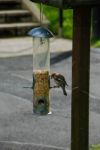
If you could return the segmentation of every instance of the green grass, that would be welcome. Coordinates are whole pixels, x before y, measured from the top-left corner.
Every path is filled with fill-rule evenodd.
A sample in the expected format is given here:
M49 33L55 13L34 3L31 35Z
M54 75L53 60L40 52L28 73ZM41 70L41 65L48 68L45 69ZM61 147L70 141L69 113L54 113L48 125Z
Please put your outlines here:
M91 146L90 150L100 150L100 144L92 146Z
M96 48L100 48L100 40L91 40L91 43L92 47Z
M43 11L46 16L50 22L49 28L56 34L58 34L59 22L59 18L58 14L59 10L60 9L49 6L43 6ZM64 10L63 13L63 35L66 39L67 38L71 39L72 37L72 32L73 20L72 22L73 18L72 20L73 12L71 9L67 9L69 10Z

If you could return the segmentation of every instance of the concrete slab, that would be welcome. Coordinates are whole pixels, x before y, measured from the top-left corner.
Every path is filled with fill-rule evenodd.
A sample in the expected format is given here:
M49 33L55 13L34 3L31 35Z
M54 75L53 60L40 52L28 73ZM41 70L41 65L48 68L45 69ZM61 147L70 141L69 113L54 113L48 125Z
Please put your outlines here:
M14 38L4 39L0 39L0 57L11 57L25 55L33 54L33 42L31 37L25 37L21 38ZM65 39L60 39L54 38L50 40L50 52L62 52L72 50L72 41Z
M6 150L8 148L13 148L14 150L19 149L17 150L23 149L27 149L28 145L30 150L33 146L36 150L38 148L43 149L43 145L44 145L44 149L56 150L56 149L60 150L66 149L67 145L66 140L70 139L70 117L68 114L70 113L70 109L64 110L60 110L58 107L55 109L52 108L52 115L48 115L44 116L34 115L32 111L32 102L27 99L25 99L15 96L11 94L0 92L0 150ZM67 123L66 121L65 117L66 119L67 117Z
M62 148L54 146L46 145L39 144L29 143L14 142L2 142L4 141L0 142L0 146L1 150L6 150L10 149L17 150L33 150L31 149L36 150L69 150L69 148Z
M71 139L70 141L71 131L71 76L72 72L71 67L72 67L71 54L65 53L59 55L58 53L54 54L54 52L51 59L51 70L54 71L60 72L66 76L69 86L67 90L69 96L65 97L63 95L61 89L56 89L51 92L51 105L52 115L42 116L37 116L33 115L32 110L32 91L24 89L23 86L31 86L32 76L31 77L32 67L32 55L8 58L0 58L0 142L0 150L6 150L10 149L19 150L29 149L30 150L33 148L34 150L40 149L38 150L47 149L45 150L67 149L67 147L70 147ZM96 144L100 143L100 103L99 81L100 67L99 68L100 60L100 54L99 50L91 50L91 67L90 72L91 70L90 83L90 125L89 123L90 129L90 144Z

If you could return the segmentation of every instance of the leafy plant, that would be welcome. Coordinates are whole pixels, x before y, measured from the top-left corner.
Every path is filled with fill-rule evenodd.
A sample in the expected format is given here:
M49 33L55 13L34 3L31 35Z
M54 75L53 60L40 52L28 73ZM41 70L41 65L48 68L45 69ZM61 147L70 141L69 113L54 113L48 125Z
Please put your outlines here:
M59 15L58 14L59 10L60 9L49 6L43 6L43 11L46 16L50 22L49 28L56 34L58 34L59 22ZM72 32L73 20L72 22L73 11L70 9L66 10L64 10L63 13L63 36L67 38L70 38L71 40L72 36Z
M91 43L92 47L96 48L100 48L100 40L91 40Z
M100 144L96 145L91 146L90 150L100 150Z

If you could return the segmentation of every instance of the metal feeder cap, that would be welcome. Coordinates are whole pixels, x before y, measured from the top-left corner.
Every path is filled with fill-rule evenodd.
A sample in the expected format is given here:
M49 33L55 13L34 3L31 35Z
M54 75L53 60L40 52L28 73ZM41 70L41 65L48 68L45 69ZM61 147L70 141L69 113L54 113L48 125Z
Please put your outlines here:
M47 29L42 27L36 27L38 28L34 28L29 31L28 34L29 35L33 37L45 38L49 38L53 37L53 33Z

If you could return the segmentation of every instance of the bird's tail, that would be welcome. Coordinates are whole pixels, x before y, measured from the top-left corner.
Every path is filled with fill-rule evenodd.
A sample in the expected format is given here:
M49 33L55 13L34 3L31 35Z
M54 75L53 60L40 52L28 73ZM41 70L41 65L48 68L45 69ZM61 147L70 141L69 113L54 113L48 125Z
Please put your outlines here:
M67 95L67 92L65 90L63 91L64 95L68 96Z
M62 86L63 94L67 96L67 93L64 86L63 88Z
M66 81L66 86L69 86L67 83Z

